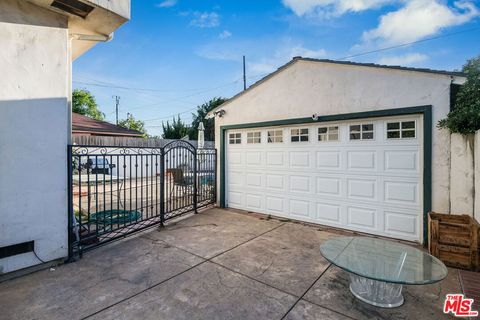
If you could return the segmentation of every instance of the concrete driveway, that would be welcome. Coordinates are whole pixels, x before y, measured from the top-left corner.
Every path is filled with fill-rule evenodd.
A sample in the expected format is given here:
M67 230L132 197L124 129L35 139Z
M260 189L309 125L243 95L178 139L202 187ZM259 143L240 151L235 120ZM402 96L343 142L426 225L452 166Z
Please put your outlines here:
M0 283L0 319L218 319L439 319L448 317L442 313L443 301L446 293L461 293L457 270L451 268L447 279L438 284L423 286L404 287L405 305L394 309L376 308L355 300L348 290L348 274L329 264L320 254L319 246L324 240L339 235L326 229L220 209L211 209L170 225L160 231L152 230L100 248L87 254L78 262L60 266L53 270L45 270L23 277Z

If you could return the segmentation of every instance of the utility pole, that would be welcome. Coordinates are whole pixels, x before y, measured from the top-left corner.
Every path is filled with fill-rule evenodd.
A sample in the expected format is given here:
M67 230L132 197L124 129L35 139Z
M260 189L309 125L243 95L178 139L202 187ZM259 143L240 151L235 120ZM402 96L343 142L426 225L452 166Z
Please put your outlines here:
M129 113L127 113L127 120L130 120L131 114ZM130 121L127 121L127 126L129 130L130 128Z
M247 88L246 83L246 63L245 54L243 57L243 76L244 92Z
M111 97L115 99L116 107L116 125L118 125L118 110L120 98L120 96L115 96L117 95Z

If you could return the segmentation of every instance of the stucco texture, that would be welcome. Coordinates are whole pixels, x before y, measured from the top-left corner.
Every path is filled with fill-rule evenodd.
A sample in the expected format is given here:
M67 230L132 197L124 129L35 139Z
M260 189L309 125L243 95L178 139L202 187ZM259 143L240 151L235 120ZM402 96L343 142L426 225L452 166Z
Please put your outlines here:
M47 261L65 257L67 253L67 179L66 156L68 132L68 104L70 59L68 44L67 18L24 1L5 0L0 2L0 38L2 43L0 53L0 89L0 172L0 247L35 240L35 251L42 260ZM0 260L0 274L41 263L31 252L6 258Z

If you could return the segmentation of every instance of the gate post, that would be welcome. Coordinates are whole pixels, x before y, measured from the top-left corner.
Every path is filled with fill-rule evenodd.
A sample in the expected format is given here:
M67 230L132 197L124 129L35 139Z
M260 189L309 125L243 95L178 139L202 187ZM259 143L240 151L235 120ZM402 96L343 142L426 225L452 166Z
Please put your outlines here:
M74 214L73 205L73 181L72 177L73 173L73 164L72 149L72 145L67 145L67 168L68 174L67 172L68 196L68 208L67 212L68 216L67 222L68 234L68 258L67 262L72 261L73 257L73 243L74 239L73 234L73 218Z
M216 204L217 202L217 191L218 193L217 184L217 179L218 173L217 166L218 162L217 153L217 149L215 149L214 152L214 186L213 203Z
M193 204L195 214L198 213L197 208L198 207L197 200L197 187L198 189L197 182L197 174L198 176L197 168L198 164L197 163L197 156L198 148L195 148L194 151L194 170L193 174L194 180L194 185Z
M165 154L163 146L160 150L160 227L164 227L165 217Z

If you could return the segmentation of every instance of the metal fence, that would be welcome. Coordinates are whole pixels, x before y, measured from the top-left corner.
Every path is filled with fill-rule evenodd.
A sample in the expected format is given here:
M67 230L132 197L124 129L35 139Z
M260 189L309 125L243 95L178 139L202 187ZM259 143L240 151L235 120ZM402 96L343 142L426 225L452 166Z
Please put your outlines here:
M195 212L200 208L213 204L216 196L216 149L198 149L188 142L178 139L160 148L139 147L97 146L69 146L68 152L69 166L69 252L70 258L107 242L121 238L138 231L157 225L162 225L168 220L189 212Z

